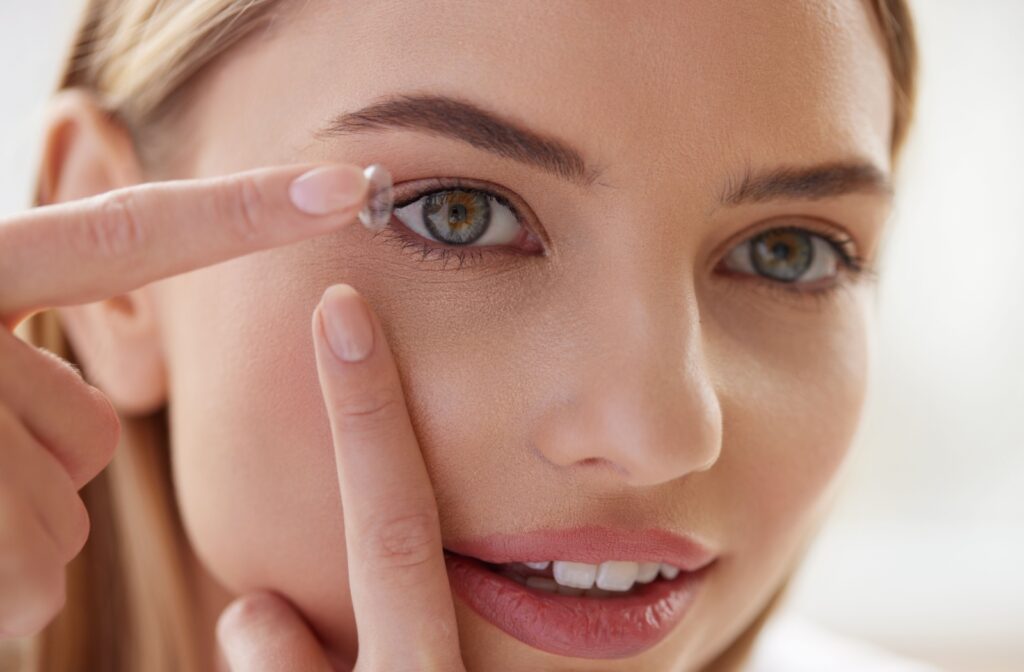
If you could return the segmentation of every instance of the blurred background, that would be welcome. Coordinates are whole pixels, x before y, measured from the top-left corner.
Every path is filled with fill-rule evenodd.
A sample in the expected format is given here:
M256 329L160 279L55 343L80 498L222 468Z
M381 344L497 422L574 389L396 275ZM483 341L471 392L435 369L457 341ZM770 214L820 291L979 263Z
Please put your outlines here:
M863 423L836 510L798 578L788 609L838 632L864 638L957 672L1019 672L1024 670L1024 263L1024 42L1024 0L918 0L914 2L922 53L922 84L919 114L902 170L897 206L883 261L873 379ZM76 0L0 2L0 59L5 103L0 108L0 215L15 212L28 203L42 114L76 17Z

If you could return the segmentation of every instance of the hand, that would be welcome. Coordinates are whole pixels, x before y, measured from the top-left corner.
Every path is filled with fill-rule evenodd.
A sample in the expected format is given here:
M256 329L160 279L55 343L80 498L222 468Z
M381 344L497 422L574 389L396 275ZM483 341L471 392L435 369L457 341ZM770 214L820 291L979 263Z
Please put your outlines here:
M78 490L97 475L111 459L121 431L116 411L99 391L84 382L68 363L15 337L10 331L26 316L39 309L98 300L122 294L149 282L248 253L296 241L353 221L366 200L367 185L358 166L329 166L310 172L312 165L258 170L220 178L145 184L78 201L35 209L0 221L0 616L0 639L32 635L46 626L64 605L64 567L81 551L89 533L89 519Z
M327 290L313 315L313 334L320 382L332 430L344 516L350 585L359 638L356 672L377 672L406 670L456 672L464 669L459 649L454 609L443 554L436 501L407 410L397 370L379 322L362 298L348 285L335 285ZM333 671L327 655L304 620L283 598L269 593L257 593L240 597L225 610L218 623L218 638L232 672Z

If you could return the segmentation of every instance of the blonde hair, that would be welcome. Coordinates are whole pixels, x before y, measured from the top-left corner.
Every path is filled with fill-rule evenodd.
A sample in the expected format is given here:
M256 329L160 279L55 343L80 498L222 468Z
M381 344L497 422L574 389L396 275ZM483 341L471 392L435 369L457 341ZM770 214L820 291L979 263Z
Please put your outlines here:
M187 541L177 511L170 470L166 413L164 409L148 417L122 417L122 444L109 468L81 491L92 520L91 536L81 554L68 566L68 602L58 618L36 638L31 669L37 672L66 672L70 670L164 672L203 669L208 662L200 659L189 611L193 578L186 560ZM87 89L130 131L138 146L151 146L138 140L157 131L161 121L173 116L190 84L205 67L257 27L277 0L89 0L59 87ZM907 0L871 0L886 46L894 95L892 153L895 159L904 143L911 118L916 88L917 51ZM21 336L74 362L75 356L61 332L53 310L36 314L17 329ZM767 617L785 589L781 587L764 610L710 667L723 670L743 660Z

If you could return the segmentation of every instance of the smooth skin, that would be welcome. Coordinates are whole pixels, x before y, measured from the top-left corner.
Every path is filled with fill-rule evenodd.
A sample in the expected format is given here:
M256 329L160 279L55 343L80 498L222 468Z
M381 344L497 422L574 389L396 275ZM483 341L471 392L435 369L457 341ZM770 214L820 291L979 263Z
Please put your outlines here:
M273 20L204 71L178 117L142 136L139 148L84 96L62 95L54 102L41 173L43 203L64 202L150 180L208 178L270 165L379 162L393 173L398 200L423 195L437 178L460 178L507 195L546 253L492 253L460 269L354 225L170 277L103 301L59 309L62 323L88 376L124 416L168 408L174 495L189 545L197 635L215 660L215 623L235 597L263 590L289 603L339 670L420 640L402 629L405 609L387 613L388 602L418 600L421 583L352 555L358 543L380 543L348 508L417 526L427 522L402 515L406 490L385 509L386 491L337 479L345 459L396 459L406 449L421 453L437 504L442 542L534 530L592 525L638 530L653 527L698 537L719 555L688 615L661 643L626 662L554 656L510 637L455 599L459 646L467 670L700 670L742 632L788 576L819 524L856 431L866 387L873 284L850 276L829 295L799 294L775 281L719 272L725 255L778 220L846 237L867 263L877 262L891 200L885 189L860 189L812 198L790 193L725 203L722 196L753 176L841 163L869 164L888 176L893 105L885 53L871 10L865 0L765 0L629 3L609 1L484 3L309 0L276 5ZM309 323L331 285L355 286L375 315L373 362L387 342L419 447L338 444L338 412L325 405L325 349ZM577 150L595 179L578 183L460 140L410 127L324 133L331 120L393 95L450 95ZM260 622L255 609L230 610L219 632L227 642L235 624ZM445 621L409 616L414 628ZM406 431L400 424L382 431L392 439ZM141 167L141 152L160 159Z
M15 337L9 329L37 309L101 300L175 274L352 225L366 198L367 185L357 165L265 169L219 178L147 184L113 191L99 197L41 208L0 221L0 249L4 250L0 315L8 328L0 332L0 558L0 638L34 635L59 613L64 603L64 567L81 551L89 534L89 517L78 492L110 462L121 430L113 405L66 362ZM376 318L351 286L330 286L314 313L312 330L320 379L335 441L346 528L363 534L349 534L349 567L356 585L379 587L353 593L363 637L356 670L461 669L452 600L444 567L436 503L408 415L394 362ZM267 592L236 599L219 620L218 635L231 671L334 670L313 633L286 600ZM342 361L326 342L325 323L336 338L353 329L369 347L359 361ZM181 222L202 223L182 237Z

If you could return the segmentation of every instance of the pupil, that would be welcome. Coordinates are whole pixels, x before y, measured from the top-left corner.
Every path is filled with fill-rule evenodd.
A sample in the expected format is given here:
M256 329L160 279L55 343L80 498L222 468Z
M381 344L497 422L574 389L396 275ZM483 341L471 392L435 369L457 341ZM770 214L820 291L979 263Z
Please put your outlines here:
M778 259L786 259L789 255L789 249L787 245L782 243L779 243L772 247L772 252L774 256Z
M449 216L448 218L449 224L460 224L466 220L467 212L467 207L463 204L458 203L450 206L449 209Z

